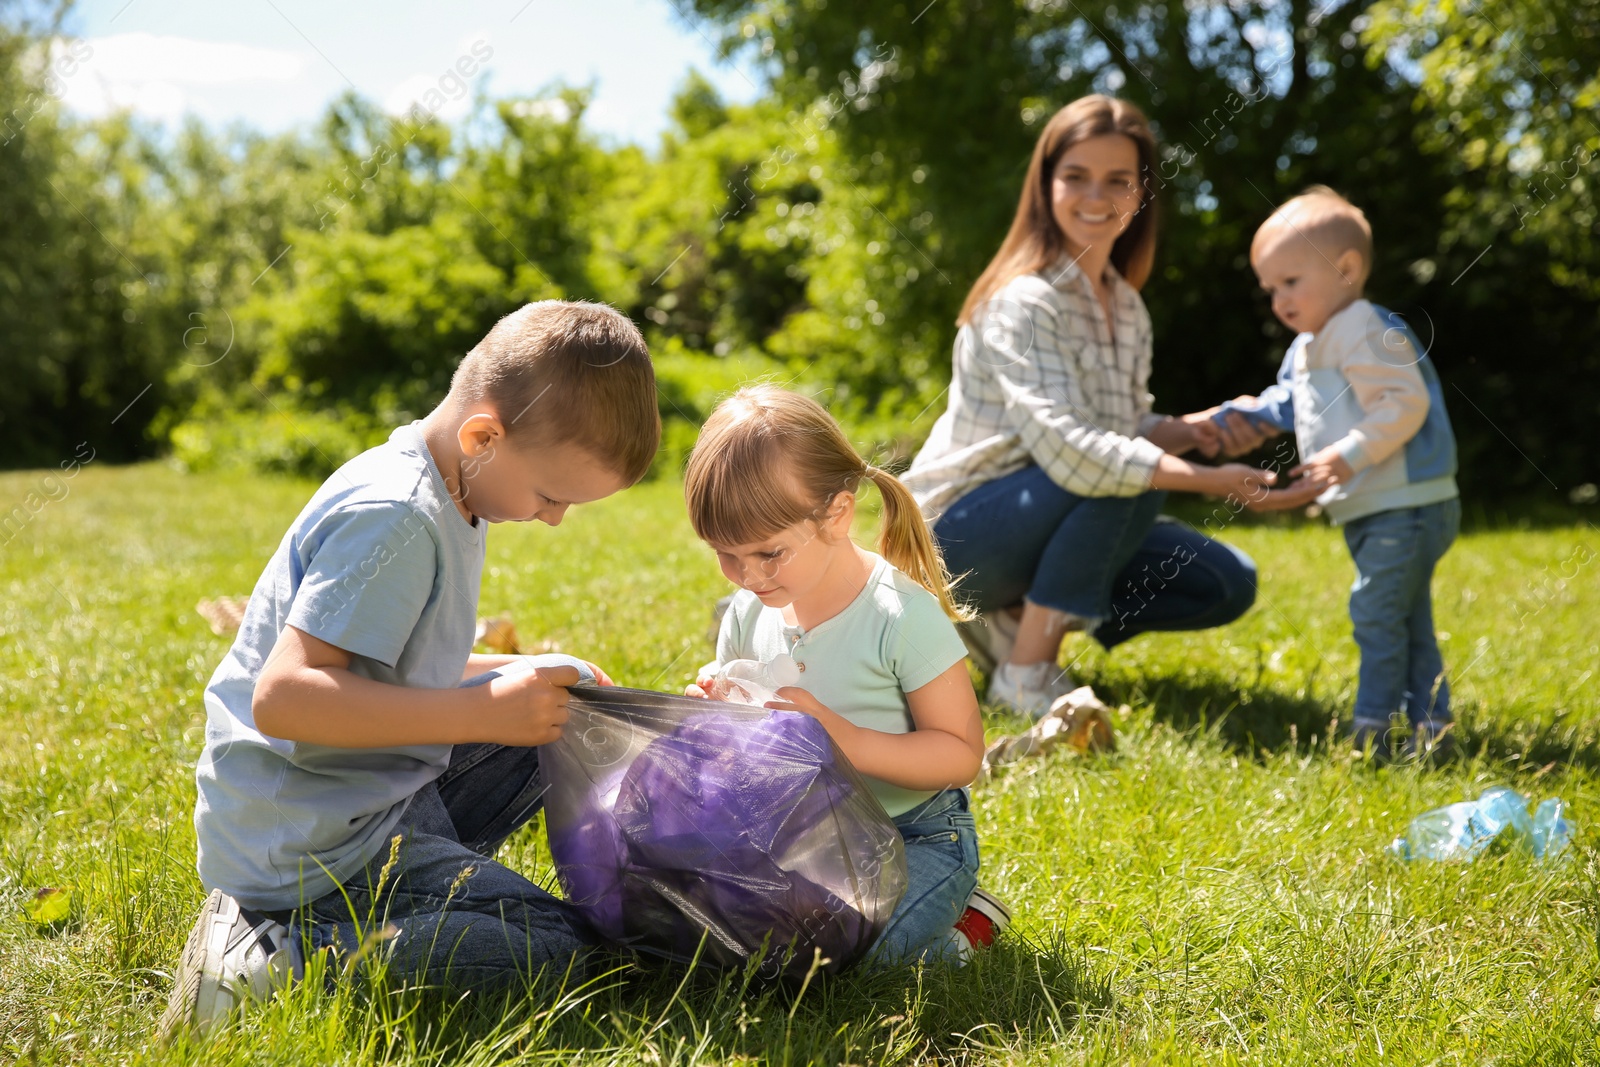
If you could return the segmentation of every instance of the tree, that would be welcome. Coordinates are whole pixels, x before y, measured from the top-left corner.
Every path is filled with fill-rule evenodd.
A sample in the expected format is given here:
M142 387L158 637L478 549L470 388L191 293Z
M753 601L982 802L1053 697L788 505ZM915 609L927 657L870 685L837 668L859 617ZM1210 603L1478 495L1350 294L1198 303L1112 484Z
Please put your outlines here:
M1477 0L1444 4L1422 0L1384 0L1374 5L1367 35L1373 63L1397 62L1418 84L1416 107L1431 120L1420 128L1427 145L1448 159L1456 187L1446 201L1449 235L1474 250L1496 240L1542 242L1551 252L1552 280L1592 300L1600 296L1600 75L1600 6L1572 0Z
M1542 472L1569 482L1584 479L1594 462L1570 443L1581 406L1530 381L1506 382L1512 352L1533 344L1555 352L1581 338L1594 351L1600 333L1550 281L1516 272L1516 301L1480 302L1449 286L1480 251L1439 228L1460 188L1451 156L1425 135L1436 117L1395 63L1368 63L1367 15L1359 3L1257 2L1199 5L1177 0L1130 4L1109 0L1011 2L869 0L853 4L698 0L688 11L721 30L725 47L764 62L776 91L794 105L835 100L842 157L864 166L872 160L876 182L904 195L888 212L896 223L928 213L939 240L927 242L949 287L924 284L889 306L891 319L938 321L947 353L954 311L1004 233L1036 130L1055 108L1088 91L1118 92L1143 106L1166 147L1158 179L1165 221L1158 271L1145 293L1158 329L1155 391L1165 410L1186 410L1266 383L1288 338L1270 319L1245 260L1250 233L1278 202L1312 182L1333 185L1365 206L1377 234L1378 252L1370 290L1437 342L1440 370L1460 393L1516 418L1456 418L1463 442L1465 481L1488 487L1540 485ZM1506 449L1501 433L1511 433L1537 462L1531 468ZM1506 303L1518 304L1519 345L1507 339Z

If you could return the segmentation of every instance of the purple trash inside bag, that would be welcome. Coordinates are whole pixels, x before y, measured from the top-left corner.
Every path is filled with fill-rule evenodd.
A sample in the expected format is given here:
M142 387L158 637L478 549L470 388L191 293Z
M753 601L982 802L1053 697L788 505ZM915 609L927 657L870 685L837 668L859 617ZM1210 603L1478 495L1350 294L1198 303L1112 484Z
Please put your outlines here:
M882 930L905 888L904 855L898 833L852 766L839 753L818 721L800 713L745 708L611 687L575 691L574 719L581 726L542 753L551 849L567 895L609 940L682 959L692 957L705 938L702 959L736 966L767 945L772 970L803 975L819 948L831 972L859 958ZM568 743L569 736L605 737L600 722L627 732L628 744L611 735L603 745Z

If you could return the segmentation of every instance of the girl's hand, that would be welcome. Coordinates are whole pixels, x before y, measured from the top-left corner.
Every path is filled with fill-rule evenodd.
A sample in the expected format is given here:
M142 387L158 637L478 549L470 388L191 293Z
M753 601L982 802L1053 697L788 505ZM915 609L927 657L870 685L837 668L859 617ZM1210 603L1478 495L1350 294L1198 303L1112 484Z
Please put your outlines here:
M854 762L861 734L874 732L858 726L829 708L806 690L792 686L780 688L776 693L782 699L766 702L765 708L775 710L797 711L808 715L818 720L836 745Z
M798 687L785 687L778 690L777 695L784 699L767 702L764 707L777 710L799 711L818 719L826 725L830 716L836 719L840 717L807 691Z
M696 682L686 687L685 692L686 696L704 699L712 699L716 685L715 673L719 665L715 662L704 665L697 672Z

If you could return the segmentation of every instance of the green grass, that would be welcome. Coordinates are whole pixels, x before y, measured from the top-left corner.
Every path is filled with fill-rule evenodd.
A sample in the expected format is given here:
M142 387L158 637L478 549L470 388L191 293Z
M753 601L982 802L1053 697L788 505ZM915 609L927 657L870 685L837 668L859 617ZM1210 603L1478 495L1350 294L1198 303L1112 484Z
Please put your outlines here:
M151 1037L179 948L203 894L193 873L192 776L203 723L201 689L226 647L192 610L199 597L247 591L312 486L240 475L183 476L157 464L117 470L90 465L0 550L0 695L0 1062L279 1063L1160 1063L1600 1063L1600 864L1588 846L1600 817L1600 705L1592 686L1600 652L1600 535L1584 522L1478 523L1446 557L1435 585L1438 621L1455 684L1466 757L1444 769L1372 768L1326 738L1352 699L1356 658L1343 605L1351 567L1336 532L1307 523L1232 524L1223 535L1261 562L1263 598L1241 622L1213 633L1146 636L1110 655L1069 643L1078 674L1125 712L1118 755L1091 760L1061 755L1016 768L976 794L987 884L1015 906L1018 936L966 971L832 978L801 990L746 984L738 977L619 971L580 990L541 987L509 1004L445 1001L381 988L326 995L305 986L203 1042L158 1050ZM512 611L523 634L599 660L623 683L675 689L709 653L707 605L725 588L708 553L692 540L675 485L657 482L574 512L560 529L500 527L491 539L482 608ZM1382 851L1415 813L1500 783L1568 800L1581 837L1574 861L1546 869L1513 852L1466 865L1400 866ZM24 918L23 902L39 887L71 887L75 912L65 924L40 930ZM533 828L509 842L501 858L548 884L553 872ZM7 509L41 484L39 474L0 475L0 500Z

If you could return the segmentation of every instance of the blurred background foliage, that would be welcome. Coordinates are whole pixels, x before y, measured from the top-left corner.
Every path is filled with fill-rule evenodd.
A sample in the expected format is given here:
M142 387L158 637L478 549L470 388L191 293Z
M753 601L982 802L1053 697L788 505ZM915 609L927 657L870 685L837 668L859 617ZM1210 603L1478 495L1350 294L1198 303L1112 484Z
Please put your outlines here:
M677 12L764 69L768 87L755 104L732 106L693 73L670 104L671 127L655 147L611 144L584 125L587 90L558 85L536 98L478 99L470 118L449 126L418 112L397 119L354 95L334 101L317 127L286 135L71 118L54 99L75 55L54 7L0 0L0 421L8 466L52 466L86 439L108 460L168 454L192 468L225 465L319 475L439 400L455 363L496 318L526 300L557 296L609 301L641 323L659 359L670 469L719 395L755 376L815 391L884 462L908 456L943 408L955 311L1007 228L1033 141L1053 109L1088 91L1116 92L1146 109L1161 139L1162 249L1145 297L1156 323L1158 408L1184 412L1268 383L1289 337L1272 321L1245 259L1250 235L1276 202L1315 181L1346 191L1373 219L1378 253L1369 295L1406 315L1437 361L1461 444L1469 494L1566 493L1597 479L1593 428L1600 417L1600 226L1595 188L1600 172L1600 10L1589 0L1412 0L1195 3L1191 0L911 0L693 0Z

